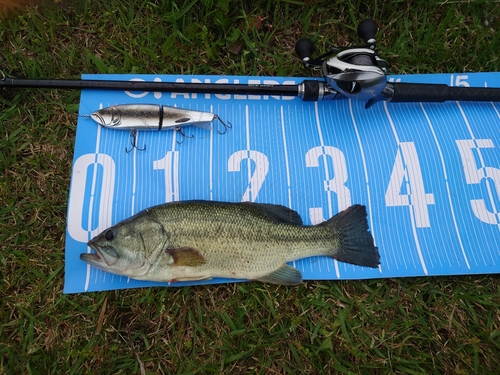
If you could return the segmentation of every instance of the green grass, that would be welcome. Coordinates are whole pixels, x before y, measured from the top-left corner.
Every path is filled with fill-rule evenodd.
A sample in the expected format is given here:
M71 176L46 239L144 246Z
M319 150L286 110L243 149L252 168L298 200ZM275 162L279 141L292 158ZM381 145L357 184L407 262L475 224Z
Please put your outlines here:
M500 279L498 275L333 282L308 282L293 288L250 283L178 288L154 288L63 296L64 246L67 202L79 93L63 91L5 90L0 95L0 374L102 374L321 373L372 374L491 374L500 372ZM378 53L389 61L393 73L500 71L500 3L480 1L448 2L409 1L387 2L339 1L249 1L231 2L227 0L175 1L114 0L105 2L84 0L41 5L0 18L0 69L8 76L40 78L79 78L81 73L157 73L263 75L307 75L316 73L304 70L293 55L295 40L304 35L314 39L319 52L335 44L357 43L356 24L363 18L375 18L380 25Z

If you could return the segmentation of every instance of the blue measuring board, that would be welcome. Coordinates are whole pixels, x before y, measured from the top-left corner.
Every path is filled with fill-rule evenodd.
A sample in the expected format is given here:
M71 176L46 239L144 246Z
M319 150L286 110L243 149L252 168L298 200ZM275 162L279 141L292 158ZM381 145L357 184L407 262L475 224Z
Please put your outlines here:
M89 266L79 259L79 253L90 252L86 242L108 227L150 206L172 201L196 199L227 201L250 201L281 204L296 210L302 217L305 224L318 224L354 203L367 205L369 225L382 258L379 269L364 268L321 257L302 259L291 264L302 271L305 280L333 280L438 275L486 274L500 272L500 103L378 103L366 111L363 102L351 100L304 102L298 98L260 95L230 95L82 90L68 208L65 259L65 293L106 290L171 284L139 281L101 271ZM160 104L215 113L234 127L222 135L215 130L222 125L214 122L212 130L188 126L184 132L195 137L183 139L177 131L138 131L136 141L139 148L145 146L146 150L130 149L130 132L103 128L87 116L99 108L126 103ZM305 78L268 77L140 75L84 75L82 79L102 79L226 83L297 84ZM500 73L474 73L394 76L390 79L418 83L445 83L452 86L500 87ZM208 281L172 283L176 286L229 282L235 280L213 279Z

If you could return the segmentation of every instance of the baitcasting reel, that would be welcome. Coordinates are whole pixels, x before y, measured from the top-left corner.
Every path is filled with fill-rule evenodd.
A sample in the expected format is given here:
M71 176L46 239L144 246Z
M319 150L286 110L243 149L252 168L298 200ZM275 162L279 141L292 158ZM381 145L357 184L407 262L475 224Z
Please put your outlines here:
M387 72L387 62L379 57L375 51L376 42L375 37L378 27L375 21L366 18L358 26L357 31L359 36L365 41L366 45L349 47L335 47L326 53L316 58L311 57L315 46L310 39L306 38L299 39L296 43L295 50L297 54L303 62L305 67L312 67L321 69L326 84L323 90L323 99L335 99L341 96L353 99L366 100L370 102L367 106L371 105L385 97L384 90L387 86L386 76Z

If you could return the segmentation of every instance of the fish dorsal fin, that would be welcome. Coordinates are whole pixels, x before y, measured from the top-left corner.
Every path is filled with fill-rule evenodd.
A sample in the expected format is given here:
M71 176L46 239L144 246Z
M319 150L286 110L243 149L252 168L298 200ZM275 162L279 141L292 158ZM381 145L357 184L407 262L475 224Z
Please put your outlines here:
M207 262L198 250L190 247L182 247L178 248L169 248L165 252L173 258L173 262L170 266L180 266L195 267L203 265Z
M262 282L283 285L296 285L302 283L302 275L300 271L295 268L285 264L277 270L263 277L255 279Z
M295 211L289 208L282 205L270 204L259 203L251 202L243 202L243 204L251 206L257 209L263 213L275 222L280 223L285 223L299 225L303 225L303 222L299 214Z

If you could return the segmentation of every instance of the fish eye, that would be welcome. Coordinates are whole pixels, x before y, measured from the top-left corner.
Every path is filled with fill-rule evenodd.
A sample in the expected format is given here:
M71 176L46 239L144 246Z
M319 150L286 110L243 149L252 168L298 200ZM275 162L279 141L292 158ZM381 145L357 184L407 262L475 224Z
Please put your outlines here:
M113 240L114 236L114 232L110 229L106 231L104 235L105 239L109 241Z

